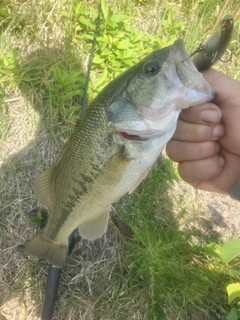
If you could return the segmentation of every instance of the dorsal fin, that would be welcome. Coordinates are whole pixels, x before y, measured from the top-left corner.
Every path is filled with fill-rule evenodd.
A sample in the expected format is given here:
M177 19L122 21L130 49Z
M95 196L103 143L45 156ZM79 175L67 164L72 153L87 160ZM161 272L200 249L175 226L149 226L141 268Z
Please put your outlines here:
M100 237L104 234L106 230L108 225L109 215L110 208L109 208L105 211L99 216L91 220L89 220L83 223L78 227L79 233L83 238L90 240L94 240Z
M52 170L52 166L50 167L40 174L35 182L34 187L34 192L36 197L41 204L45 207L49 209L51 208L52 203L51 198Z

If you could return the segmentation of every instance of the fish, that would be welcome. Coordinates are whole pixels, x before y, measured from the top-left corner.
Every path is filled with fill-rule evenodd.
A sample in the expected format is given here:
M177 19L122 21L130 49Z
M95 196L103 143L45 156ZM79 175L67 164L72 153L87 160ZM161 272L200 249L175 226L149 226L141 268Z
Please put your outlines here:
M201 51L194 57L193 61L196 67L199 71L203 71L213 66L216 62L220 61L224 62L228 62L229 60L225 61L221 60L221 59L225 52L232 38L234 27L234 19L232 15L227 15L222 18L220 23L217 28L217 29L207 41L204 45L200 45L200 49L194 51Z
M89 105L82 116L78 119L72 134L61 150L55 163L43 172L37 179L34 186L34 192L41 205L48 209L49 215L46 226L26 244L23 252L41 258L45 258L55 266L62 268L66 260L68 249L68 239L71 233L78 227L79 234L85 239L94 240L102 236L108 227L109 214L112 204L120 199L124 194L133 192L146 176L165 145L175 132L178 117L181 110L193 106L212 100L214 96L214 92L212 88L195 67L186 50L182 40L178 38L173 45L155 51L123 73L107 85Z

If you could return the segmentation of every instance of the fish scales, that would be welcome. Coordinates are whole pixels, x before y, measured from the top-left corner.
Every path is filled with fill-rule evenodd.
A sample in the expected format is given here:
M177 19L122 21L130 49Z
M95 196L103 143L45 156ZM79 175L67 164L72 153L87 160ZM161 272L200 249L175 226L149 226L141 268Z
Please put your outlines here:
M73 133L61 151L57 160L52 166L40 175L35 184L34 189L36 196L42 205L49 209L49 217L46 227L31 240L25 247L25 253L48 259L55 266L62 267L66 259L68 244L68 237L78 226L80 235L86 239L93 240L101 236L106 230L108 223L110 206L128 192L132 192L145 177L163 148L175 131L177 119L181 109L208 101L213 98L213 92L211 87L197 71L187 53L181 40L177 40L173 45L154 52L107 85L88 107L84 115L77 122Z

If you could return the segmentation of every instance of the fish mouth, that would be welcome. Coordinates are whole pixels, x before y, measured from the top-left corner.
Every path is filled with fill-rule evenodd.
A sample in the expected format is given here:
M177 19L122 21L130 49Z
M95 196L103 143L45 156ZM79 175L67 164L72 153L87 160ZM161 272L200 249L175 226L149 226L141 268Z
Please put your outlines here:
M176 54L177 51L178 56L177 60L180 61L186 60L186 59L190 58L190 56L187 51L185 47L184 43L182 39L177 39L174 43L172 47L172 51ZM194 65L192 61L191 59L191 63Z
M184 42L180 39L177 39L171 49L170 54L170 62L165 70L165 74L168 79L176 86L174 87L180 87L184 86L190 88L197 89L199 80L199 76L195 76L199 74L197 69L194 64L185 48ZM195 79L196 77L196 81L194 81Z
M166 100L165 104L160 107L158 103L155 103L151 106L139 106L138 108L145 118L151 121L161 120L173 112L173 110L179 111L182 109L205 102L206 96L206 90L210 96L212 89L209 85L203 84L202 78L202 74L199 73L187 51L184 44L183 40L177 39L171 47L169 57L163 65L162 70L166 78L172 86L172 92ZM172 93L172 98L170 97Z
M145 142L149 140L149 138L139 136L139 135L128 134L127 132L119 132L123 138L127 140L136 141Z
M179 90L183 93L178 97L178 102L175 106L175 110L179 110L184 109L190 106L194 106L205 102L207 97L209 101L214 97L214 92L210 85L206 82L202 80L203 76L197 69L185 48L184 43L181 39L177 39L171 49L170 54L170 62L165 69L165 74L168 80L174 85L176 90Z

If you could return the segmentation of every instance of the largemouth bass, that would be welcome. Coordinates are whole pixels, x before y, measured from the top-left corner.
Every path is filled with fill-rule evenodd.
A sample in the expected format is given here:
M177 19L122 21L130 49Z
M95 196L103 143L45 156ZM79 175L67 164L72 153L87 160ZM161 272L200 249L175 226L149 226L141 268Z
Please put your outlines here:
M214 95L212 88L197 70L186 51L182 40L177 40L173 45L154 52L125 72L106 86L87 108L85 113L77 122L73 133L64 146L56 162L38 177L34 188L35 194L42 205L49 209L49 217L46 227L35 236L26 246L24 251L28 254L48 259L55 266L62 267L67 257L69 235L78 227L80 235L84 238L93 240L101 236L107 228L111 205L128 192L132 192L145 177L166 143L170 140L175 130L178 117L181 109L200 104L211 100Z

